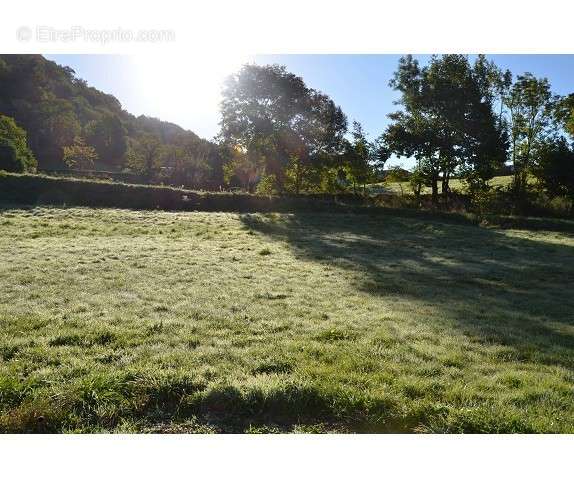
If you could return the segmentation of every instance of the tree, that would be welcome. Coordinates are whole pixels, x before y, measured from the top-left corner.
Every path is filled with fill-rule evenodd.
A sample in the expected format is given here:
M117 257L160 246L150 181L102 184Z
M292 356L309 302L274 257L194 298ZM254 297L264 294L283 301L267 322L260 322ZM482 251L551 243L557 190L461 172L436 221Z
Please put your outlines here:
M388 160L391 154L390 150L386 143L385 136L384 134L380 134L371 144L371 149L372 167L375 178L384 175L384 169L386 161Z
M423 185L427 184L426 183L426 179L424 173L419 164L411 173L409 179L409 183L414 194L418 201L420 197Z
M85 128L86 139L88 143L94 147L100 159L108 164L116 164L124 159L127 148L127 132L122 122L118 116L114 114L105 114L97 120L90 121Z
M435 113L438 108L436 94L430 78L438 81L442 80L438 74L440 66L435 66L431 74L428 68L421 68L417 60L410 55L400 58L398 69L388 85L402 93L399 103L403 106L403 110L388 115L392 122L384 133L384 142L389 152L400 156L413 157L425 165L425 173L429 178L432 191L432 198L435 204L438 200L438 182L441 171L451 159L448 153L454 146L452 142L448 140L449 131L443 126L447 120ZM432 62L436 62L437 58L433 58Z
M63 160L71 168L84 170L93 168L95 160L97 159L97 154L94 148L86 143L84 139L79 136L75 137L72 145L63 147Z
M369 142L365 133L360 123L354 120L353 125L353 129L351 133L352 137L352 141L347 141L346 145L345 158L347 173L351 178L355 192L357 187L362 185L364 190L366 184L369 180L372 174L372 170L370 163L374 156L374 151L373 146Z
M506 153L504 128L495 115L493 107L497 85L497 71L483 57L479 57L475 66L471 67L466 56L454 55L434 56L427 67L421 68L417 60L410 55L400 59L398 69L390 83L391 87L401 92L400 104L404 110L388 115L393 122L387 129L383 136L384 145L387 151L401 156L414 157L419 161L419 169L431 185L433 202L438 202L438 181L442 182L442 193L446 202L450 189L450 179L462 166L476 178L487 179L496 166L504 162Z
M156 136L146 135L134 141L128 154L128 166L144 177L150 182L160 169L162 158L162 145L160 141Z
M555 116L557 122L563 126L565 132L574 138L574 93L562 98L556 105Z
M27 136L26 131L17 125L13 118L2 115L0 115L0 169L18 173L35 171L37 163L32 152L27 144Z
M259 66L246 64L240 71L227 80L223 92L221 127L219 138L223 144L240 150L245 157L256 156L252 163L261 164L261 172L274 176L280 189L290 188L295 194L305 189L306 184L313 180L319 166L331 164L342 151L343 139L347 126L345 116L329 97L315 90L308 88L300 77L286 71L285 67L276 65Z
M492 62L488 61L484 55L479 55L470 73L471 79L469 86L468 108L464 118L464 134L462 140L462 161L458 172L464 178L471 189L488 190L488 182L504 165L508 156L508 140L507 125L504 118L503 101L504 94L508 92L512 78L510 71L503 72ZM499 114L495 109L496 104L500 105Z
M246 191L251 193L255 188L256 185L263 173L263 166L260 159L253 152L249 154L241 148L234 148L232 157L224 167L224 181L228 184L234 185L235 183Z
M425 173L428 177L432 192L432 199L435 204L438 200L438 182L440 174L440 165L439 161L442 144L440 137L440 128L438 119L432 116L425 108L430 105L430 91L428 87L426 70L419 66L419 61L408 55L399 59L399 66L389 84L392 88L401 92L400 104L404 110L388 114L392 122L382 136L383 145L386 149L384 156L395 155L416 158L421 166L424 161Z
M166 180L171 184L178 186L182 185L194 188L200 188L209 175L210 171L210 167L208 163L208 157L205 153L206 148L191 137L186 140L179 140L178 144L174 144L167 146L163 149L163 158L165 166L166 176Z
M522 198L527 184L527 177L535 160L535 156L552 124L557 97L553 96L550 88L550 84L546 78L535 78L531 73L526 73L517 77L517 79L505 100L509 115L509 124L513 170L513 188L518 199Z
M399 165L395 165L390 167L386 173L385 183L393 183L398 184L402 196L404 196L403 184L409 180L410 176L409 172L405 170ZM420 189L417 194L416 190L414 194L420 195Z
M533 168L533 172L536 177L539 184L550 196L563 196L568 197L574 200L574 149L569 145L564 137L544 141L539 148L537 161Z
M63 164L63 147L73 146L75 136L82 136L88 144L94 147L98 155L97 163L100 168L116 171L127 162L127 144L148 136L158 137L162 145L170 145L181 147L185 153L188 140L195 140L197 146L203 149L196 151L194 158L205 158L202 162L210 167L206 172L201 171L202 175L208 174L209 179L201 178L202 184L211 189L219 188L223 182L223 160L219 153L219 147L172 123L145 116L136 117L122 109L120 102L114 97L89 86L85 81L77 77L71 68L59 65L39 55L0 55L0 113L13 118L28 134L27 142L42 169L52 169L61 168ZM6 155L11 152L5 148Z

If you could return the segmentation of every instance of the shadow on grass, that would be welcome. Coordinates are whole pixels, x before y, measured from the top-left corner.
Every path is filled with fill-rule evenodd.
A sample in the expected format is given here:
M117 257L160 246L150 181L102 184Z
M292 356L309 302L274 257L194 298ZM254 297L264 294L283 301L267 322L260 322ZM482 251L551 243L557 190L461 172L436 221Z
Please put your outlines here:
M154 375L136 375L124 372L93 372L58 393L43 390L34 395L25 395L31 385L0 383L0 390L4 393L0 399L0 433L56 433L64 431L96 432L117 430L123 419L135 419L138 431L161 429L176 430L192 418L200 424L190 426L195 433L198 427L224 433L240 433L256 428L287 432L298 426L317 426L321 432L327 429L377 432L409 432L417 426L420 418L413 419L412 424L404 420L397 422L397 405L388 400L358 395L350 399L339 391L277 376L273 382L240 386L221 383L209 386L189 373L179 372L178 376Z
M375 296L385 296L413 302L413 315L417 304L434 306L440 318L436 326L458 327L469 337L480 342L510 346L514 352L508 359L574 368L574 246L512 236L499 230L459 224L443 218L409 218L379 215L306 214L278 215L247 214L241 217L243 224L249 229L288 243L300 259L315 261L350 271L357 289Z

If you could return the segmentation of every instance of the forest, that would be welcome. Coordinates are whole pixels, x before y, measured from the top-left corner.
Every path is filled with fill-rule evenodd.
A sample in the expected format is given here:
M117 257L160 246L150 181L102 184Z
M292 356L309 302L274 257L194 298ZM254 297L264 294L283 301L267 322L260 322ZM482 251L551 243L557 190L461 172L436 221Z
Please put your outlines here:
M463 207L474 213L552 213L562 216L571 215L574 196L574 94L560 97L552 92L550 81L528 73L514 74L480 55L471 63L467 55L436 55L424 67L411 55L402 57L389 84L400 95L396 111L388 115L391 121L384 132L371 140L358 120L351 123L338 105L328 95L307 86L304 80L279 65L246 65L228 78L222 92L220 132L212 142L174 124L145 116L135 117L123 109L119 100L88 85L71 70L37 55L1 55L0 66L0 169L10 172L34 172L110 179L134 183L157 184L212 191L228 190L270 195L353 194L369 198L375 186L400 180L410 191L394 205L448 209ZM415 166L407 170L391 163L397 156L415 159ZM492 178L508 174L506 185L492 186Z

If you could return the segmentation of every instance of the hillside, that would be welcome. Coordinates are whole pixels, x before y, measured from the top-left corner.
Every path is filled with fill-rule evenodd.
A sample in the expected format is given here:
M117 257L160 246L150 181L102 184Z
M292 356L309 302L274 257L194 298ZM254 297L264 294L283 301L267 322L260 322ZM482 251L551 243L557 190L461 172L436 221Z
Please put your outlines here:
M88 85L85 81L77 77L71 67L61 66L38 55L0 55L0 113L11 117L27 132L29 145L38 161L40 170L66 169L63 159L63 147L74 143L75 138L80 136L95 148L98 156L95 169L110 171L121 171L125 169L130 149L150 137L157 139L161 145L192 149L194 153L212 167L211 179L221 180L221 163L217 157L218 149L216 145L175 124L146 116L136 117L122 108L120 101L114 97Z

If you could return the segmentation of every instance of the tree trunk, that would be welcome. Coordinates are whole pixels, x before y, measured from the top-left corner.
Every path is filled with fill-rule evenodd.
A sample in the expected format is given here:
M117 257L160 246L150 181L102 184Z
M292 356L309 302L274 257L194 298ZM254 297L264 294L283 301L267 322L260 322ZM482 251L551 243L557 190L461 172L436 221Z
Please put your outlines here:
M438 203L438 178L435 174L434 176L433 174L431 182L432 194L432 202L435 207Z
M295 188L296 195L299 195L300 193L301 188L302 184L302 169L300 164L298 163L296 166L296 174L295 183L296 187Z
M421 192L422 188L422 184L420 183L419 182L416 186L415 191L415 195L418 200L420 197Z
M448 206L449 185L449 181L450 177L449 173L445 173L444 172L443 177L441 184L442 188L441 188L443 199L445 206Z

